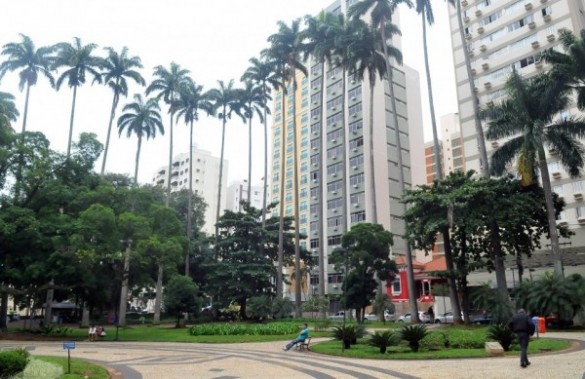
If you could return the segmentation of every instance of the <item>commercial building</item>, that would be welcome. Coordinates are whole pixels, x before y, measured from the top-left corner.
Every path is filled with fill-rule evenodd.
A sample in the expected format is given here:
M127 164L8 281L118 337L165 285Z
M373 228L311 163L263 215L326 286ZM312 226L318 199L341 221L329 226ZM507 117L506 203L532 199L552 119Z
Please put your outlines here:
M208 151L198 149L195 145L192 147L193 161L189 163L189 153L184 153L176 155L173 159L171 177L171 191L173 192L189 188L189 173L192 172L193 176L192 182L193 192L203 198L207 205L205 213L205 222L202 231L208 234L213 234L215 230L218 188L220 159L214 156ZM152 184L161 186L166 189L168 185L168 176L167 174L168 164L159 168L153 177ZM222 189L220 209L223 211L226 207L227 179L229 167L228 166L228 161L224 159L222 181Z

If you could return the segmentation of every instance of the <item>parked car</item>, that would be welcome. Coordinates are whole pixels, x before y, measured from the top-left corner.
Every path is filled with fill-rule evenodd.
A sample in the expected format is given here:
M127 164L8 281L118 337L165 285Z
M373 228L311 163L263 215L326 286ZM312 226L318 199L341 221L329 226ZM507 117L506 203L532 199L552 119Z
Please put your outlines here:
M435 320L434 321L435 324L442 324L453 323L453 312L445 312L445 313L438 315L435 316Z
M338 311L338 312L332 315L328 316L329 319L334 320L343 320L344 315L344 311Z
M376 321L380 320L380 316L377 314L373 313L369 313L364 316L364 320L372 321ZM396 315L385 311L384 314L384 318L386 322L395 321L396 319Z
M20 315L15 313L10 313L12 314L7 314L7 319L10 321L8 322L19 321L20 319Z
M419 320L423 323L430 323L431 319L430 314L429 316L428 312L418 311L419 316ZM411 322L411 313L407 313L404 315L399 317L398 322Z
M476 325L485 324L490 324L491 322L491 315L488 313L484 311L478 310L471 310L469 313L470 322L473 324L478 324Z

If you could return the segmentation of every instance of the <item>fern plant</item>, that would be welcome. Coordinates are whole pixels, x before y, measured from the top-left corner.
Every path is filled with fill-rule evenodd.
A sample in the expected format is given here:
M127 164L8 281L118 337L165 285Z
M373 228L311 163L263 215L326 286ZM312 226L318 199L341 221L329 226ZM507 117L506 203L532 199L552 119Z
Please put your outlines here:
M418 324L416 325L411 325L405 326L401 329L400 334L401 338L409 343L410 348L414 352L418 352L420 346L420 342L428 333L425 324Z
M505 351L509 351L511 344L515 342L516 336L514 332L505 324L494 324L488 328L487 333L487 338L499 342L502 347Z
M396 334L391 331L383 331L385 332L376 331L370 338L368 342L370 346L378 347L380 351L383 355L386 351L388 346L390 346L394 344L398 338L397 338Z

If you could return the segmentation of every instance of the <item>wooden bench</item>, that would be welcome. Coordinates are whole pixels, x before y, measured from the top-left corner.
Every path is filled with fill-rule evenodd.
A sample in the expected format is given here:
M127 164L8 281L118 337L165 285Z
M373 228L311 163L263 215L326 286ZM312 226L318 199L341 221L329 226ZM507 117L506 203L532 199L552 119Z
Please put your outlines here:
M306 340L297 344L297 349L301 351L305 350L310 351L310 346L311 337L309 337L305 339Z

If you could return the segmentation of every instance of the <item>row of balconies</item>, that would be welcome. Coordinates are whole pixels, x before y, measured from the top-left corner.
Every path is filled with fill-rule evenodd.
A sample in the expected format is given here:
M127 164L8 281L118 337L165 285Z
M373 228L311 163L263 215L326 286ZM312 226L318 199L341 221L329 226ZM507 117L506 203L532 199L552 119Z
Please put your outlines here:
M469 5L469 1L467 0L461 0L461 4L463 7L467 7ZM525 9L527 10L531 10L533 7L531 3L527 3L526 5L525 3ZM475 12L476 17L480 17L482 15L482 11L478 9ZM545 3L549 0L540 0L540 3ZM468 20L468 17L466 17L463 19L467 18ZM468 22L468 21L469 20L465 21Z

